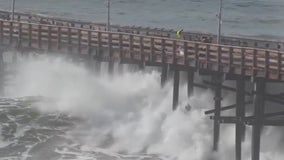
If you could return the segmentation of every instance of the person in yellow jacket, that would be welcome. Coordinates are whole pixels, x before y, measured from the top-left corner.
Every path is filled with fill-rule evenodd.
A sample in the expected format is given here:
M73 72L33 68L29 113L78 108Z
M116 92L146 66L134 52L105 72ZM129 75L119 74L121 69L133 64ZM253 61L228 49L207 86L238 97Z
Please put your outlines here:
M179 30L176 32L177 39L184 39L183 36L182 31L183 33L183 29ZM177 48L177 55L179 56L183 56L184 54L183 48L180 46Z
M182 39L184 37L182 35L183 29L179 30L176 32L177 39Z

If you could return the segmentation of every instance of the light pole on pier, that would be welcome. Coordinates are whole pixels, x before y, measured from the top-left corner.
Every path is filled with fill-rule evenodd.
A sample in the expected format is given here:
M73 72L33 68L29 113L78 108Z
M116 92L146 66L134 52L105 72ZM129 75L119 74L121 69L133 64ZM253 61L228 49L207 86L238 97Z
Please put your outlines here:
M217 44L220 44L221 42L221 31L222 17L222 1L224 0L220 0L219 10L218 17L218 31L217 40Z
M106 27L107 31L110 31L110 0L107 0L107 26Z
M214 89L215 95L214 101L214 106L216 111L215 114L214 125L213 144L213 151L217 151L218 149L219 142L220 136L220 124L218 119L220 118L220 112L222 97L222 88L221 90L222 82L222 74L215 74L212 78L213 81L216 86ZM221 44L221 33L222 15L222 0L220 0L220 3L218 17L218 29L217 40L217 44ZM218 58L222 57L221 56L221 48L218 47ZM219 65L218 68L219 70Z
M14 18L15 6L15 0L12 0L12 18L11 18L13 22Z

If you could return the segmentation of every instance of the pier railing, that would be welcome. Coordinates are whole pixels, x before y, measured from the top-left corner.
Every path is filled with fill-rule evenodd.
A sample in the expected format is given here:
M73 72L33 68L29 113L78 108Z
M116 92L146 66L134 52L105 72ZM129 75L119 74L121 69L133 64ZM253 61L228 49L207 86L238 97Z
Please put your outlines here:
M15 12L15 21L34 23L38 23L64 26L80 28L97 30L106 31L106 24L104 23L91 22L78 20L69 19L49 16L41 14L25 13ZM225 45L248 47L277 50L284 51L284 41L250 38L245 37L229 36L221 36L221 43ZM152 28L137 26L130 26L112 25L111 28L112 31L117 32L129 33L163 37L174 38L176 37L176 31L170 29L158 28ZM190 32L184 31L184 39L192 41L203 41L205 40L214 43L216 42L216 35L208 33L196 32ZM0 10L0 19L7 20L11 20L11 12L2 10Z
M167 38L117 32L109 32L71 27L29 23L6 21L0 20L0 40L2 44L10 45L16 43L17 47L21 48L25 47L39 49L52 49L76 48L79 53L92 55L92 52L97 51L96 58L107 61L119 61L139 63L146 65L160 65L164 64L177 65L184 67L191 67L197 69L204 69L208 70L247 76L260 77L284 81L284 54L282 51L225 45L218 45L210 43L203 43L194 41L180 40ZM109 54L102 54L101 50L105 48L109 48Z

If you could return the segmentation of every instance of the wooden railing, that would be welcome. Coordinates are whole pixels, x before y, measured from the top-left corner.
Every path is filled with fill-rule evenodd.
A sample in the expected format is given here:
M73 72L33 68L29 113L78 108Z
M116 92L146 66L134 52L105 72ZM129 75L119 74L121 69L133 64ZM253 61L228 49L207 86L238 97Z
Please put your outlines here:
M37 24L7 21L0 20L0 40L2 44L10 45L16 42L18 48L24 47L40 49L61 49L76 46L80 54L84 50L88 51L86 53L91 54L95 50L100 51L104 48L110 48L110 54L106 55L102 54L96 56L102 60L119 60L137 62L145 65L150 64L162 65L163 64L177 65L185 67L192 67L198 69L205 69L211 71L215 71L243 75L268 78L266 79L284 80L284 53L280 51L259 49L255 48L241 47L203 43L192 41L180 40L161 37L157 37L133 34L117 32L109 32L94 30L62 26Z
M33 23L40 23L54 25L58 25L72 27L97 30L106 31L106 23L99 23L83 21L69 19L47 16L47 15L28 13L23 13L15 12L15 20L17 21ZM270 49L284 51L284 41L261 39L256 39L243 37L229 36L222 36L221 41L222 44L235 46L252 47L257 48ZM111 28L112 31L117 32L129 33L163 37L174 38L176 37L176 31L162 28L149 28L138 26L128 26L112 25ZM192 41L203 41L205 37L205 39L214 43L216 42L216 35L208 33L194 32L188 32L184 31L184 39ZM8 20L11 19L11 12L0 10L0 18Z

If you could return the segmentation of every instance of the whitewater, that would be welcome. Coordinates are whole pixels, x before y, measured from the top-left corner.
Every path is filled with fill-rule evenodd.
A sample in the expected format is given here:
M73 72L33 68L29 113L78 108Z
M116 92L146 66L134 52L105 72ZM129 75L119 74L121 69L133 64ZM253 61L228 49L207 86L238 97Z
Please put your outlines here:
M212 154L212 132L213 122L204 115L204 111L213 108L213 94L211 90L195 88L194 93L189 99L186 94L186 81L181 78L180 91L180 99L178 109L173 113L172 108L172 79L169 80L164 88L160 88L160 72L158 68L148 68L144 71L137 70L135 66L123 65L123 73L116 70L113 76L106 75L107 65L103 66L100 74L96 73L94 68L87 68L83 62L75 62L67 57L40 55L31 52L30 56L18 57L17 63L7 67L12 70L5 82L5 93L0 99L0 160L130 160L231 160L234 156L235 130L233 125L221 125L220 151ZM132 25L191 30L216 33L218 4L218 0L117 0L113 0L111 8L111 24ZM229 0L224 2L224 11L222 29L222 34L244 35L277 39L283 39L284 35L283 29L284 23L283 15L284 0ZM16 11L38 13L54 16L103 22L106 20L106 5L104 0L60 0L47 0L43 1L33 0L16 1ZM283 149L284 145L283 128L279 127L264 127L261 139L261 160L282 160L284 156ZM243 144L243 160L250 160L250 150L251 128L247 126L246 135L246 140ZM224 92L222 105L229 105L235 103L235 94L230 92ZM10 10L10 0L0 0L1 9ZM10 62L13 51L3 53L5 60ZM272 87L271 91L284 91L278 84ZM268 104L270 112L280 107ZM184 109L187 104L191 105L191 111ZM197 77L194 81L199 82L204 77ZM224 112L224 115L235 114L232 112Z
M8 79L5 90L5 97L1 97L0 108L1 113L0 117L1 127L0 159L31 160L91 159L112 159L187 160L193 160L214 159L227 160L234 156L234 125L222 125L220 148L219 153L212 153L212 122L204 114L205 110L212 108L213 100L212 90L196 89L193 96L188 98L186 94L186 82L180 86L180 101L178 109L174 113L171 108L172 100L172 81L170 80L164 88L160 88L160 71L151 68L145 71L133 71L133 66L124 66L123 73L118 74L118 70L113 76L95 73L93 69L87 68L83 62L75 62L65 57L60 57L43 55L19 57L17 63L14 67L15 72ZM281 132L275 132L276 128L265 128L263 135L264 143L270 147L262 147L262 157L266 160L279 160L284 156L277 148L282 145L279 140L282 136ZM248 140L244 144L244 159L250 159L250 144ZM223 94L224 98L223 105L232 104L234 94ZM189 111L184 108L189 103L193 107ZM246 139L250 139L250 128L248 127Z

